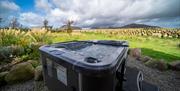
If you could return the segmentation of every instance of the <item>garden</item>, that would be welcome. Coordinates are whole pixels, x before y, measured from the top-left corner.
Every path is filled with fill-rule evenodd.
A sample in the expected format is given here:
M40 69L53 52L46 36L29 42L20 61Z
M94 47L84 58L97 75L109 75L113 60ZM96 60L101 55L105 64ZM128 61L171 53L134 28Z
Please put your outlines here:
M170 29L160 28L154 29L140 28L135 28L131 29L97 29L91 30L75 30L71 33L64 32L59 31L59 32L44 30L33 30L25 31L18 29L1 29L0 32L0 77L1 85L5 83L11 84L23 81L30 79L35 78L35 80L39 80L43 77L39 77L42 70L41 61L40 63L39 47L43 45L54 43L67 41L88 40L124 40L128 41L130 47L129 54L138 60L143 61L144 64L152 68L156 68L161 71L170 70L179 70L176 63L180 63L180 29ZM27 75L21 76L17 76L18 72L20 73L27 72ZM176 65L172 69L172 64ZM27 70L22 72L22 69Z

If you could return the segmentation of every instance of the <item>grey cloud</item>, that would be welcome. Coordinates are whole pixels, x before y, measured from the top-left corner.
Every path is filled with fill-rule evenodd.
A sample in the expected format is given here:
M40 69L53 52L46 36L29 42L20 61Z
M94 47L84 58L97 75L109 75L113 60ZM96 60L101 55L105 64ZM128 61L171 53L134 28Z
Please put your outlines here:
M175 27L173 28L177 27L180 28L180 16L178 17L166 17L160 18L156 18L155 21L151 20L148 22L144 22L142 23L153 25L165 27Z
M44 10L47 14L48 11L49 13L52 7L52 4L48 2L50 1L47 0L35 0L35 7L40 11L38 12L43 12Z
M46 10L45 13L44 17L48 19L52 25L61 25L64 23L59 23L73 17L73 19L75 19L77 25L85 27L96 26L119 26L121 25L135 22L136 23L148 23L152 24L154 22L159 21L161 24L160 20L161 21L178 25L180 23L179 22L171 20L169 20L165 19L171 17L170 19L179 17L180 15L180 0L37 0L36 4L36 8L38 8Z

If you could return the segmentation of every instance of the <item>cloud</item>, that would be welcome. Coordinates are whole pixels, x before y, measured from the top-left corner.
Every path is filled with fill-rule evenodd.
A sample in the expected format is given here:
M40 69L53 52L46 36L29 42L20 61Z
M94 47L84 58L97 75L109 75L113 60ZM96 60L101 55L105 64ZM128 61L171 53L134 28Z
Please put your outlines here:
M16 11L20 10L20 7L13 2L9 1L2 0L1 2L0 0L0 17L5 17L8 15L6 14L12 13Z
M66 20L70 19L75 20L76 24L76 25L84 27L101 26L119 26L125 24L136 22L137 23L148 23L148 21L151 25L152 23L157 21L161 24L160 20L161 21L169 23L175 22L173 19L179 17L180 15L180 0L36 0L35 5L36 8L44 13L45 14L41 15L38 13L35 14L39 17L44 17L39 19L47 19L49 20L49 24L57 26L63 25ZM172 19L173 20L167 20L166 18ZM172 23L179 26L179 21L178 24Z
M78 16L73 16L73 12L69 12L67 13L63 12L56 8L52 10L46 15L41 15L36 13L30 12L21 13L19 17L19 23L20 21L23 25L30 26L34 26L32 27L38 26L42 26L43 24L43 22L46 18L48 21L49 25L53 25L54 27L58 27L65 24L67 21L67 20L71 18L73 18L74 21L74 18L72 17L76 17ZM68 17L68 19L66 18Z
M35 13L31 12L26 12L28 13L21 13L19 17L19 21L24 25L29 26L42 26L43 24L44 17Z
M56 7L62 9L60 10L66 11L71 9L71 6L73 6L73 1L71 0L52 0L52 2L50 2L56 6Z
M7 10L11 10L15 11L20 9L20 7L13 2L7 1L2 1L0 2L1 10L2 8Z
M49 0L35 0L35 7L40 10L42 11L43 10L44 11L45 9L45 12L49 12L50 11L52 6L48 1Z
M13 17L13 14L15 17L20 10L20 7L18 5L11 1L5 0L1 0L0 3L0 17L4 19L2 21L4 22L0 24L0 26L8 26L9 22Z
M143 23L151 25L159 26L170 27L180 27L180 16L178 17L166 17L162 18L150 19L147 21L143 22Z

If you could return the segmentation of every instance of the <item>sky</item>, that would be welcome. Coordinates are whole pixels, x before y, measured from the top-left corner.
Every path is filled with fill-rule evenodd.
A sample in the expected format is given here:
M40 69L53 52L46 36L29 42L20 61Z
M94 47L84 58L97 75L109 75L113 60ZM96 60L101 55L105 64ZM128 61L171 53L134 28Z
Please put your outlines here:
M54 27L59 27L63 25L68 21L66 20L73 20L75 26L78 26L86 28L91 27L98 27L121 26L132 23L145 24L163 27L178 28L180 28L180 0L0 0L0 17L4 19L2 21L0 24L2 26L8 26L9 22L15 17L17 18L19 23L26 27L31 27L42 26L45 19L49 21L49 23L48 24Z

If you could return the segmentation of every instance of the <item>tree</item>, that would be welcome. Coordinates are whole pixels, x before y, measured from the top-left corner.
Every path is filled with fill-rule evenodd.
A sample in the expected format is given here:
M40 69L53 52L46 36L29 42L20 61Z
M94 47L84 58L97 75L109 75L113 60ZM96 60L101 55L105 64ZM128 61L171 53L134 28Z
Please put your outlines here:
M0 16L0 24L2 22L2 18Z
M1 27L2 18L0 16L0 29Z
M19 23L17 20L17 18L13 18L10 23L10 27L14 29L14 28L18 28L20 24Z
M71 25L75 22L71 20L68 20L67 23L67 33L71 34L72 33L72 29Z
M44 27L46 30L48 26L48 20L44 19L46 20L43 21Z

